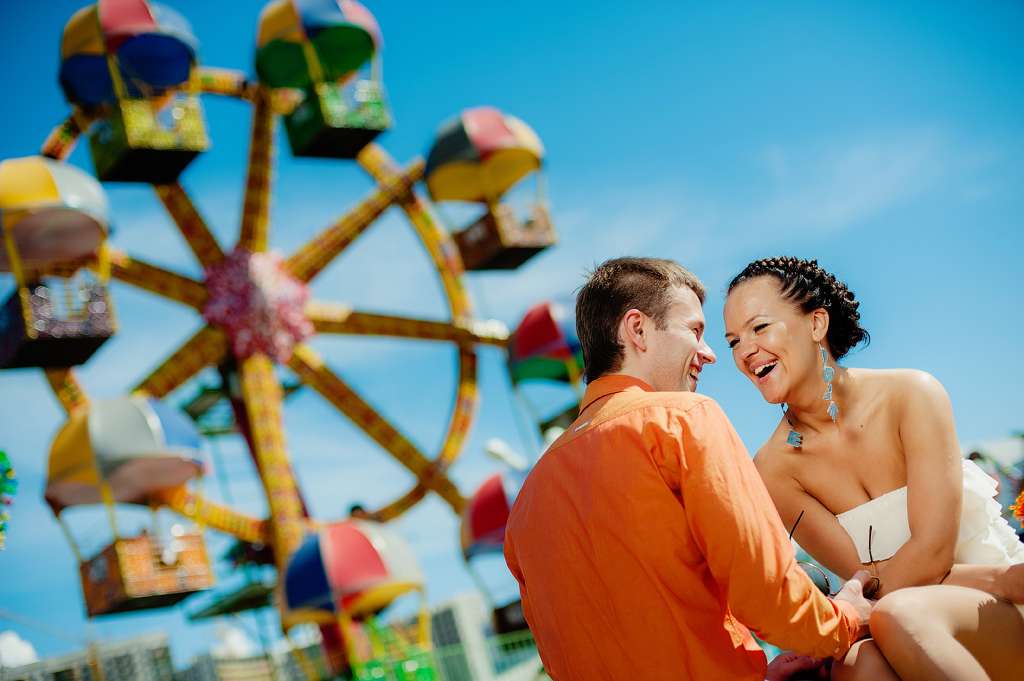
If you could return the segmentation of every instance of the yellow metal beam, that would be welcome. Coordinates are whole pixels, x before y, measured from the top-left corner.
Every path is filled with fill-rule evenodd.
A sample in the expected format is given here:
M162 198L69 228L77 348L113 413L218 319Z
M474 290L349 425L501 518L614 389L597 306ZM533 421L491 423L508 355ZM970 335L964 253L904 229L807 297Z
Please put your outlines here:
M294 276L303 281L310 281L341 253L359 236L389 207L404 195L408 194L412 185L422 177L424 164L421 159L413 162L404 172L392 176L373 194L364 200L348 213L288 258L286 267Z
M49 383L62 407L70 414L77 409L88 406L89 401L72 368L46 368L44 372Z
M247 180L245 191L241 229L238 246L253 252L262 252L267 250L269 237L269 213L271 190L273 139L275 121L270 92L266 88L258 87L253 96L254 107L249 150Z
M498 320L463 322L447 322L417 319L356 311L344 305L313 301L306 308L306 314L318 333L383 336L454 342L460 345L486 344L506 347L509 335L507 327Z
M375 410L358 394L324 364L322 359L310 346L298 345L294 351L289 366L307 386L312 387L396 459L400 463L413 473L423 486L437 493L459 514L466 501L445 473L444 461L439 464L431 461L411 442Z
M110 253L111 274L114 278L202 311L208 296L203 284L189 278L133 258L118 250L111 248Z
M471 303L461 279L464 269L458 248L449 234L435 220L428 201L412 190L399 197L399 204L412 223L417 234L427 251L441 280L450 308L453 319L470 319L472 315ZM400 171L398 164L378 144L370 143L357 155L357 163L379 183L389 183L394 181Z
M59 160L64 160L71 154L78 139L89 128L93 121L93 117L75 109L63 122L55 127L48 136L41 149L41 154L48 157Z
M140 393L156 398L162 398L189 380L205 367L219 363L225 356L228 346L227 336L221 331L210 327L203 327L138 384L133 392Z
M223 505L205 499L182 486L159 494L158 501L170 509L183 516L201 523L205 526L225 533L247 542L265 544L270 542L269 523L265 520L245 515Z
M465 348L460 348L459 367L459 384L452 415L445 438L445 444L435 464L444 470L451 465L460 453L469 430L478 402L478 393L475 380L477 367L476 354ZM411 489L393 502L369 514L380 522L386 522L399 516L416 504L425 496L427 489L420 481ZM461 508L454 507L457 513L461 513Z
M282 391L270 359L258 353L240 362L241 387L251 431L255 458L270 510L272 542L278 574L284 575L290 557L299 546L305 534L305 523L303 509L287 452L282 420Z
M171 184L155 186L157 195L176 224L193 252L205 268L224 260L224 253L202 217L180 183L175 182Z

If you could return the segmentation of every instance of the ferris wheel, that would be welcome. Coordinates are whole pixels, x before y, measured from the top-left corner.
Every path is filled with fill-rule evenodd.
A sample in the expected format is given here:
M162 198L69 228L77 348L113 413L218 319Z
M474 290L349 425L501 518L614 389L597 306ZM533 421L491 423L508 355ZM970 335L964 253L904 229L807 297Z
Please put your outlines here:
M545 152L539 138L523 121L490 107L467 109L441 127L426 159L399 165L374 139L391 124L380 75L381 31L371 12L354 0L273 0L260 15L254 60L256 77L198 63L198 42L182 15L146 0L99 0L72 15L62 34L60 82L72 111L44 143L41 155L0 162L0 211L3 233L0 270L12 273L17 288L0 313L0 368L40 367L68 416L51 448L46 498L58 520L70 506L96 504L108 507L115 540L97 556L81 556L69 529L69 541L78 556L87 610L91 616L169 605L214 581L201 533L177 535L171 559L152 536L119 536L115 505L124 503L167 508L217 531L269 548L281 582L298 554L309 571L311 537L380 535L375 526L396 518L432 493L461 515L467 501L446 473L461 451L477 407L477 347L508 345L509 332L501 323L476 319L464 284L467 271L516 268L556 240L541 188L524 217L502 201L512 187L541 171ZM282 418L283 387L274 366L286 367L412 474L416 482L379 508L361 511L356 526L336 529L308 517L293 470ZM425 451L378 411L313 348L309 339L319 334L400 338L449 343L457 350L457 378L443 441L435 451ZM449 318L431 319L391 315L311 298L308 285L393 206L401 208L440 281ZM132 333L132 320L118 320L108 286L111 278L192 309L204 326L117 399L90 400L74 371L115 333ZM372 192L291 254L271 249L270 199L272 192L275 127L283 121L292 155L354 161L376 184ZM206 498L191 482L201 476L198 432L164 399L209 367L219 368L236 425L248 444L269 508L268 518L257 518ZM242 218L234 245L220 244L178 177L209 146L201 97L224 96L250 104L252 112ZM101 182L150 183L203 270L202 278L192 278L126 254L109 241L110 211ZM334 584L322 604L297 603L292 593L276 599L283 626L309 621L330 630L324 611L355 618L376 613L414 580L394 580L380 574L381 593L339 596ZM448 232L417 185L422 181L431 200L476 204L478 219ZM63 162L81 136L87 136L96 177ZM351 602L374 604L352 612Z

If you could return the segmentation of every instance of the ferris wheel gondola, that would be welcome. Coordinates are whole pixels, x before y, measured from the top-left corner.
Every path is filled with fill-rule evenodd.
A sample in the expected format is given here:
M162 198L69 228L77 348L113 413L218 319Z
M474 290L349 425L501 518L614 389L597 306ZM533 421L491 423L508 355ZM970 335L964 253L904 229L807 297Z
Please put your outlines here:
M97 176L105 181L173 183L188 164L209 146L198 96L196 76L198 44L185 18L169 8L142 0L100 0L76 12L65 26L61 47L60 81L68 102L95 119L90 136L90 145Z
M256 69L262 83L271 89L292 88L303 91L303 100L283 119L293 155L352 159L378 135L390 126L390 114L384 101L380 72L381 33L375 18L364 6L354 0L276 0L265 7L260 18L257 40Z
M117 519L117 503L158 507L166 494L203 474L200 452L200 436L186 417L156 400L135 396L94 402L71 413L53 441L49 463L45 497L78 559L86 608L90 617L169 605L212 585L213 577L201 532L175 527L167 539L147 531L122 537ZM114 540L93 556L84 556L63 513L71 507L104 505Z
M543 189L541 173L545 151L539 137L527 124L492 107L478 107L469 109L442 125L428 154L425 174L428 191L435 202L461 202L481 205L485 211L476 221L455 233L454 237L467 270L514 269L555 242L556 238ZM526 217L521 219L510 204L502 201L511 188L531 175L537 175L537 187Z
M108 204L100 183L76 167L44 157L34 156L0 161L0 231L4 240L0 252L0 271L9 271L14 277L16 289L0 310L0 368L31 367L65 367L83 363L115 332L116 325L106 285L109 271L106 249ZM80 270L84 258L97 258L97 275Z

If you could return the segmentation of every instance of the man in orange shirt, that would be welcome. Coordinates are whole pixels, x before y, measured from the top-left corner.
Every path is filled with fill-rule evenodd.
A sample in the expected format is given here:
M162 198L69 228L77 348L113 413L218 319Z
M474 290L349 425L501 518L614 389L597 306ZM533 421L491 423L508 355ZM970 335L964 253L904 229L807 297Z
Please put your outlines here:
M702 366L716 360L704 338L703 287L697 278L673 261L622 257L600 265L580 291L577 302L577 329L584 355L588 385L577 421L550 447L529 475L510 514L505 541L505 558L520 587L525 614L546 669L555 681L692 679L701 681L785 679L816 664L807 657L784 656L770 668L750 629L769 642L815 658L842 657L866 627L871 605L860 594L867 572L858 573L832 601L821 594L796 563L793 549L773 504L745 448L720 407L712 399L694 393Z

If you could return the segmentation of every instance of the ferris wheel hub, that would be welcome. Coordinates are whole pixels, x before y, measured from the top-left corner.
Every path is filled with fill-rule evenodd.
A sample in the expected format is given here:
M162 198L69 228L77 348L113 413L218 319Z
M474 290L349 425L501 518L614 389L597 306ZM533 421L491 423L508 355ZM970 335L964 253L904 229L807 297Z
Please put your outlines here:
M274 252L252 252L243 248L236 248L221 261L206 269L206 284L209 296L203 315L207 322L224 330L230 338L234 355L240 360L260 352L285 363L291 356L294 346L314 334L314 328L304 312L310 294L307 285L288 273L283 257Z

